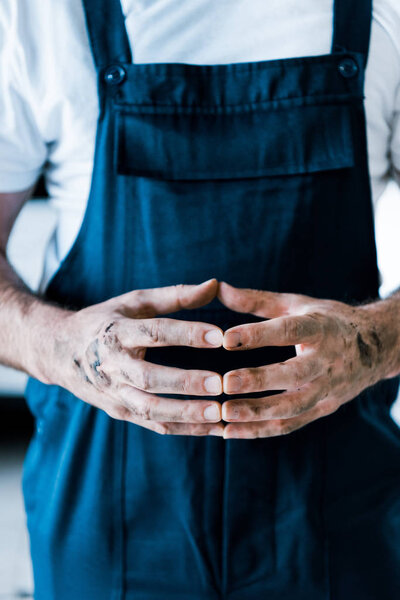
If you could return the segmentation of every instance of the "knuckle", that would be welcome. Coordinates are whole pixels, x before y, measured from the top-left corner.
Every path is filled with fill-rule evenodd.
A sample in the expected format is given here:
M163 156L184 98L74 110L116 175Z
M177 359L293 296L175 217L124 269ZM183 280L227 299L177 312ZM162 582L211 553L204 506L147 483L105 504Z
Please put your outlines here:
M140 318L144 319L153 317L155 313L154 307L149 296L149 290L136 290L132 292L134 300L135 314L136 318ZM125 309L126 312L132 312L132 310L129 310L127 306ZM132 306L132 301L130 303Z
M190 427L190 434L196 436L203 436L207 435L208 431L203 425L199 424L192 424Z
M191 325L188 325L187 330L186 337L187 335L187 343L189 346L193 346L195 344L196 340L196 329L194 325L193 324L189 324Z
M284 320L284 335L285 339L291 341L295 342L300 339L301 333L301 327L300 323L298 319L294 317Z
M299 415L309 410L315 406L319 400L320 396L314 393L314 394L302 396L296 402L294 406L294 415Z
M136 372L133 380L136 387L144 391L149 391L151 388L151 380L150 371L148 367L143 364L140 369Z
M99 369L97 370L98 376L98 380L103 388L110 388L112 384L112 379L104 369Z
M323 390L321 396L316 397L314 403L315 404L320 400L324 400L330 395L331 391L328 385Z
M247 312L256 312L262 309L264 305L265 294L263 290L252 290L244 302L244 307Z
M287 401L280 403L282 404L277 404L274 408L272 412L272 414L275 418L277 417L281 419L287 419L295 415L295 410L293 401L289 400Z
M291 380L292 378L292 383L294 387L299 388L308 382L312 379L316 370L316 365L312 361L308 361L298 365L296 365L293 370Z
M290 434L293 430L293 425L290 423L283 421L279 424L278 428L279 434L282 435L286 435Z
M292 377L292 382L294 387L298 388L302 386L304 382L305 378L305 375L303 369L299 367L296 367L293 372Z
M132 415L134 415L139 418L143 420L148 421L152 420L152 408L150 398L134 397L130 404L129 409Z
M91 375L92 384L93 382L98 389L110 387L112 382L110 366L107 353L100 352L100 346L97 340L88 346L84 354L86 364L88 368L86 375Z
M339 329L337 321L328 314L324 312L319 312L315 311L307 315L308 319L307 323L309 332L316 340L316 341L320 341L328 336L335 335L339 333Z
M144 399L142 402L141 411L141 415L144 420L151 420L152 418L152 404L149 399Z
M161 319L159 319L155 318L150 321L150 325L146 332L150 340L154 343L158 343L162 341L163 341L163 329Z
M246 340L248 345L249 344L259 345L263 342L264 332L263 327L259 327L255 326L257 327L252 327L248 330L247 337L248 339Z
M307 372L307 376L310 380L311 379L319 375L321 371L321 361L319 357L318 357L307 362L306 366Z
M324 336L333 335L335 336L340 334L341 330L341 326L337 320L333 315L324 315L324 314L320 316L321 332ZM354 331L351 327L350 332Z
M298 342L302 340L304 329L304 324L302 320L298 319L295 317L296 318L290 320L291 325L289 325L289 334L294 342Z
M115 316L111 319L108 319L102 326L100 330L99 337L103 345L111 348L118 347L122 347L119 338L120 318Z
M330 415L336 412L337 412L341 405L341 403L339 402L331 402L322 410L321 411L321 416Z
M158 423L154 423L154 425L153 430L157 433L161 435L171 434L172 432L170 426L167 424L165 424L157 422Z
M191 381L190 376L186 375L184 375L180 380L178 383L178 387L182 394L187 394L190 392L191 386Z
M263 369L261 368L252 368L254 369L249 369L249 373L248 378L253 381L254 387L257 389L263 390L265 386L265 383L266 375Z
M299 398L294 405L293 417L301 414L306 412L312 409L320 401L321 397L321 393L312 393L314 394L309 394Z
M123 405L119 404L120 405L115 405L107 411L107 414L113 418L117 420L121 420L124 421L128 420L131 416L131 412L129 408Z
M145 338L145 340L151 344L156 344L159 342L163 341L163 329L162 320L158 318L152 318L148 320L137 320L137 327L139 334Z
M176 301L178 308L183 308L183 300L185 288L185 284L176 284L174 287L175 297L176 295Z
M293 404L291 408L290 414L287 414L287 417L293 416L293 417L301 415L304 412L309 409L309 404L308 400L300 399L293 403Z
M258 368L254 367L255 368L244 368L239 370L235 372L235 376L238 376L242 382L242 386L247 388L248 386L255 387L259 382L260 377Z
M137 408L137 412L138 416L144 420L151 420L151 408L150 403L147 399L143 399L138 403Z
M142 318L151 317L154 313L154 309L149 294L149 290L140 289L132 291L129 295L130 297L129 304L131 307L133 303L137 319L138 317ZM129 309L126 305L125 310L129 313L133 309ZM134 301L132 304L132 297Z
M110 408L105 408L104 410L107 415L113 419L118 419L117 412L114 407L108 407Z
M178 409L175 410L174 419L179 421L188 422L196 419L200 410L198 409L198 405L196 401L181 401Z

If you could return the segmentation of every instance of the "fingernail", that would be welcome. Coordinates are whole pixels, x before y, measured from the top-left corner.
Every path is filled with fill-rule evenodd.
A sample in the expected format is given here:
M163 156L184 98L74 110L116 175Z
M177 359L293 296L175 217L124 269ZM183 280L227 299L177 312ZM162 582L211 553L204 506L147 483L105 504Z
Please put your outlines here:
M241 345L240 337L240 333L236 332L232 332L225 335L225 346L230 348L237 347Z
M214 329L205 333L204 338L207 343L213 346L217 346L218 347L222 346L223 342L223 335L221 331Z
M204 419L211 421L215 421L220 420L220 411L218 406L214 405L210 405L205 408L203 415L204 414Z
M216 436L223 437L223 432L224 432L223 428L211 428L208 433L211 435Z
M225 380L224 381L224 388L227 393L232 393L237 392L241 389L242 383L241 378L238 376L231 376Z
M204 379L204 388L205 388L207 392L215 394L221 394L222 392L222 385L221 378L217 376L210 376Z

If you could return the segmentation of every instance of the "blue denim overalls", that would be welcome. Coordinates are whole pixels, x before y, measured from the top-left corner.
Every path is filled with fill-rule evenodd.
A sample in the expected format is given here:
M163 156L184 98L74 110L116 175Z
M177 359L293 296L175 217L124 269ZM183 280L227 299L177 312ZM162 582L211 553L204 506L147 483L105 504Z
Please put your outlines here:
M237 286L298 293L354 303L378 297L378 281L367 157L363 88L371 21L370 0L335 0L333 53L321 56L210 66L179 64L133 64L119 0L83 0L97 73L100 107L92 185L86 215L75 244L49 285L44 297L78 309L134 289L203 281L213 276ZM400 595L400 433L388 414L399 384L396 377L371 388L333 414L287 436L272 439L228 440L213 437L163 436L133 424L115 420L60 388L30 380L26 397L38 424L25 462L24 489L33 560L37 600L393 600ZM147 351L146 359L162 364L224 372L240 366L268 364L294 356L294 348L269 348L240 353L215 350L165 348ZM172 316L216 323L224 329L256 318L233 313L214 300L209 306Z

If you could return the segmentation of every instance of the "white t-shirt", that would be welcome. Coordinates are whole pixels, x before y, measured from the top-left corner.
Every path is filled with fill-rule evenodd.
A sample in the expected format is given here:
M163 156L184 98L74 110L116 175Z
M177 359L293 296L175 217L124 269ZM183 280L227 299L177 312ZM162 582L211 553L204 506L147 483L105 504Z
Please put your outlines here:
M47 249L42 288L57 268L76 237L85 211L92 172L98 104L95 71L84 20L82 0L0 0L0 193L27 189L44 169L49 195L58 215L56 229ZM330 52L332 37L333 0L156 0L122 0L134 62L183 62L197 64L211 64L263 60L323 54ZM400 171L400 0L374 0L372 35L365 87L368 130L369 161L375 205L394 167Z

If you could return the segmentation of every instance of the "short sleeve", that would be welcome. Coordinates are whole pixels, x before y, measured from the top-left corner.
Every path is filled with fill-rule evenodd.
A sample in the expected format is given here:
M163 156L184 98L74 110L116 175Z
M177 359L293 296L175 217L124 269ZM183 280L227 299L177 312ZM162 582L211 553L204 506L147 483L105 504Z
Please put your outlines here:
M35 116L35 105L32 80L29 76L29 67L27 57L32 50L29 46L29 39L22 39L19 34L18 19L23 18L21 11L18 7L19 3L14 0L3 0L0 4L0 192L11 192L26 189L35 183L40 173L47 156L47 147L40 133Z

